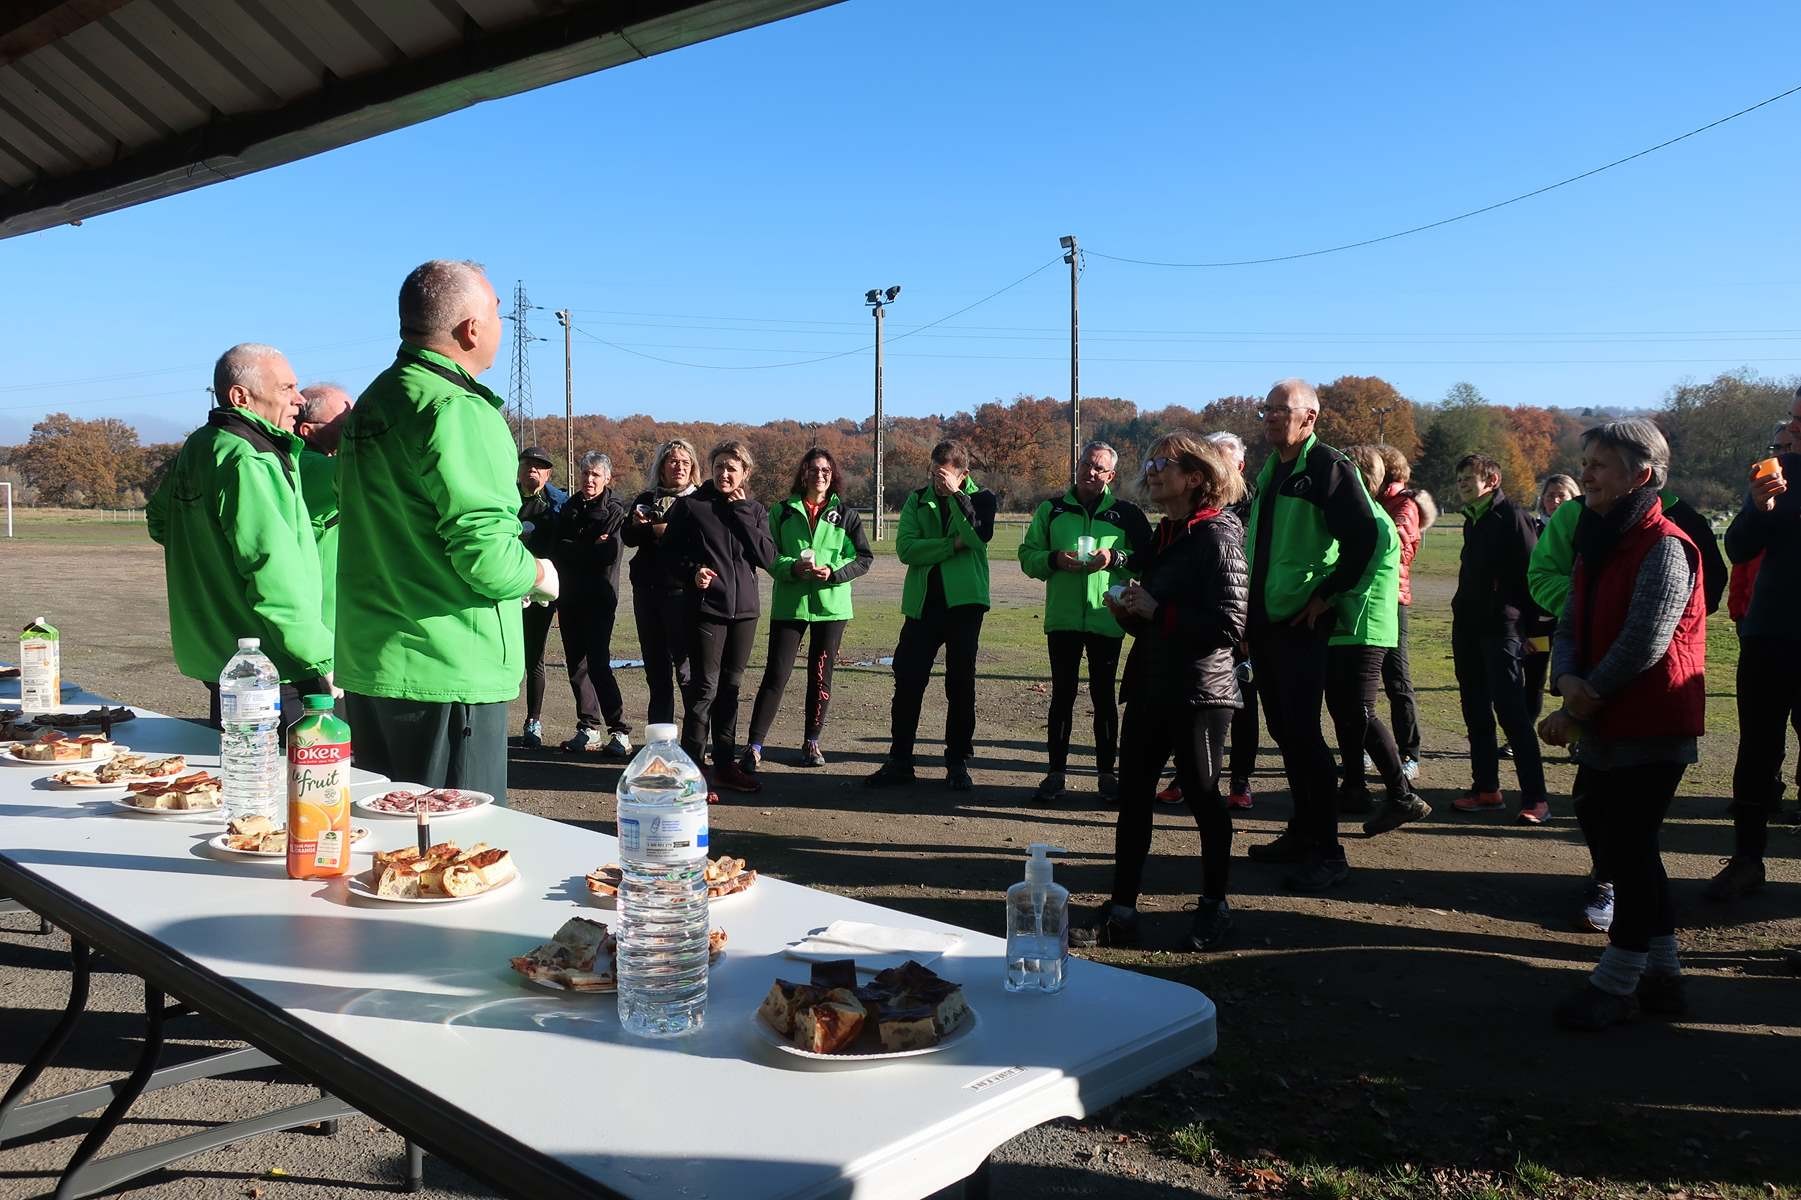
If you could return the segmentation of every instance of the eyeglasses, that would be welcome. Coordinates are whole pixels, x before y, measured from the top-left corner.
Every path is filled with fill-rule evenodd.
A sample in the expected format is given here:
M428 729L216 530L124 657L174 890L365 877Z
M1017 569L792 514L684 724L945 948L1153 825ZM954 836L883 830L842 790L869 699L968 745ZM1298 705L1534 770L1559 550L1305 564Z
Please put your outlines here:
M1144 460L1143 469L1147 472L1160 472L1174 465L1179 465L1179 460L1172 456L1158 456Z

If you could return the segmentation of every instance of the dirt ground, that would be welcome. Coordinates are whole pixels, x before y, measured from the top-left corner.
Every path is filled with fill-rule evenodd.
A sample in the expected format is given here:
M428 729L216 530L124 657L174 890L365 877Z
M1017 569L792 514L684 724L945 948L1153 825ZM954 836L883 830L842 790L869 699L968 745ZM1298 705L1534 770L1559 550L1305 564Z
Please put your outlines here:
M1454 543L1437 539L1415 584L1415 661L1428 743L1421 792L1438 810L1427 822L1369 841L1347 820L1351 883L1320 898L1285 895L1277 868L1247 862L1243 848L1281 830L1289 808L1276 758L1267 745L1233 851L1237 942L1213 955L1176 951L1197 883L1196 836L1183 809L1160 810L1145 896L1145 952L1097 952L1097 959L1193 984L1220 1006L1218 1056L1084 1122L1063 1122L1002 1150L999 1190L1148 1198L1194 1191L1322 1196L1543 1196L1555 1194L1791 1195L1801 1188L1801 984L1782 951L1801 942L1800 837L1772 830L1769 887L1731 908L1706 902L1700 888L1731 844L1724 808L1733 750L1730 658L1712 648L1711 733L1665 828L1666 860L1676 891L1692 1013L1584 1038L1554 1030L1548 1012L1596 960L1603 939L1574 928L1588 858L1566 800L1572 769L1560 758L1549 763L1555 820L1542 830L1453 813L1449 802L1470 780L1444 649ZM814 772L793 765L800 715L793 687L775 731L761 796L728 798L713 814L716 844L773 875L992 933L1003 933L1001 892L1020 877L1025 844L1042 839L1069 848L1057 877L1084 901L1100 900L1110 883L1113 814L1094 796L1084 700L1079 706L1070 796L1048 809L1030 799L1043 767L1046 704L1038 585L1022 577L996 543L994 608L984 640L974 794L951 794L931 769L942 699L930 696L921 739L922 783L911 790L866 793L857 780L882 759L892 678L884 667L840 667L825 744L832 765ZM203 712L205 693L171 666L158 551L134 531L80 527L0 545L0 624L15 628L43 610L65 631L67 677L123 700L184 716ZM0 934L0 1084L9 1078L49 1023L58 999L54 945L18 932ZM609 833L615 768L595 758L512 750L512 804ZM868 659L891 651L901 569L885 556L859 590L845 657ZM398 1142L365 1127L366 1153L343 1168L368 1180L259 1181L270 1197L363 1191L392 1166ZM71 1136L0 1151L0 1196L36 1194L50 1185L43 1164L74 1145ZM122 1070L133 1035L125 992L103 1040L78 1055L84 1070ZM187 1191L180 1172L153 1178L153 1195L241 1195L245 1178L224 1165L205 1174L216 1186ZM546 736L566 737L574 721L554 636ZM621 671L628 713L637 725L646 700L640 671ZM433 1182L460 1196L466 1184L440 1165ZM634 632L621 628L614 653L636 657ZM759 650L746 682L744 721L763 659ZM244 1087L281 1088L272 1075Z

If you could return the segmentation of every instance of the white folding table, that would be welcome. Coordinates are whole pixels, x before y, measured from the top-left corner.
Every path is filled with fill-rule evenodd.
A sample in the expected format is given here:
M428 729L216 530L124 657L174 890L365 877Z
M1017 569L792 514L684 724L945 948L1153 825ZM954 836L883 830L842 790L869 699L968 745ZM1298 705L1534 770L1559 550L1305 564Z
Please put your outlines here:
M227 858L204 845L220 824L115 813L78 792L45 790L35 769L0 765L0 893L9 893L342 1099L511 1194L658 1197L922 1197L973 1175L1000 1143L1049 1118L1084 1115L1213 1053L1215 1008L1204 994L1180 984L1075 959L1061 995L1009 995L1004 989L1004 941L971 931L933 969L961 984L980 1021L975 1034L936 1054L876 1064L815 1063L768 1046L752 1031L753 1012L775 978L806 979L809 966L781 956L784 944L838 918L950 931L954 927L769 878L712 906L712 920L730 939L711 973L705 1030L689 1038L651 1043L622 1034L613 996L547 993L523 984L506 961L549 937L569 915L614 920L587 895L585 873L617 858L614 838L498 807L434 823L434 836L509 848L522 874L516 884L462 904L405 907L351 896L345 881L289 881L279 863ZM148 713L114 732L136 750L171 751L216 742L216 734ZM412 820L367 818L372 849L396 848L414 839Z

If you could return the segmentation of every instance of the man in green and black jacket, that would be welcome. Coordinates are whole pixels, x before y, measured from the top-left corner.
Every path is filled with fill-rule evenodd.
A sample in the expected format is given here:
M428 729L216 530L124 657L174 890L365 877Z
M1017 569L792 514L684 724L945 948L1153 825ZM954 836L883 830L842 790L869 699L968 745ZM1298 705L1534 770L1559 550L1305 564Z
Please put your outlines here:
M932 449L930 482L909 495L899 519L896 543L897 556L908 568L902 595L903 626L894 656L895 691L891 711L891 751L884 765L865 779L866 786L881 787L911 783L915 779L914 746L923 698L938 649L944 648L946 705L945 745L946 779L953 790L968 791L974 787L966 763L972 755L975 720L975 665L981 626L990 601L987 544L993 537L997 498L970 478L968 449L948 439Z
M1149 547L1152 531L1141 509L1112 492L1119 457L1112 446L1095 440L1082 449L1075 485L1064 494L1046 499L1038 507L1017 554L1025 575L1047 582L1044 623L1051 667L1051 693L1048 726L1049 769L1034 798L1044 804L1063 794L1074 707L1084 652L1088 659L1099 795L1110 800L1117 794L1115 763L1119 723L1115 683L1124 632L1102 601L1109 585L1128 580L1127 559Z
M474 379L495 362L502 331L496 294L477 264L436 259L413 270L401 287L399 305L402 342L396 360L363 391L347 424L340 454L339 675L360 766L404 781L485 791L503 802L507 783L507 705L519 694L525 662L520 601L529 595L555 598L556 573L521 542L515 447L504 418L502 398Z
M1259 476L1246 541L1251 570L1248 640L1267 727L1281 750L1294 808L1287 830L1271 842L1249 847L1247 854L1255 860L1299 864L1284 881L1291 890L1318 891L1346 880L1349 868L1337 835L1337 773L1333 755L1320 729L1328 659L1328 643L1343 596L1363 586L1377 539L1376 519L1364 484L1347 457L1316 439L1319 400L1312 386L1297 378L1276 383L1261 409L1271 452Z
M300 716L300 695L328 690L333 661L332 637L323 617L318 555L296 463L303 443L291 430L301 401L296 375L283 354L270 346L248 343L226 350L214 368L214 393L219 403L203 427L189 436L147 508L148 533L163 546L172 643L178 670L204 683L210 693L209 720L216 729L220 721L218 678L242 638L255 637L283 680L282 729Z

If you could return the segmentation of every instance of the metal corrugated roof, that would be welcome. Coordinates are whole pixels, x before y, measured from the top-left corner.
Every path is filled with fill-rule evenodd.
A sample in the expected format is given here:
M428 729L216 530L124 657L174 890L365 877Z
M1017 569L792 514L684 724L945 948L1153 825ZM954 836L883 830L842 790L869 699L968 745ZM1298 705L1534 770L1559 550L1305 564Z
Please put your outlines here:
M837 0L641 0L631 4L589 0L17 0L0 8L0 238L46 228L274 166L463 108L825 6Z

